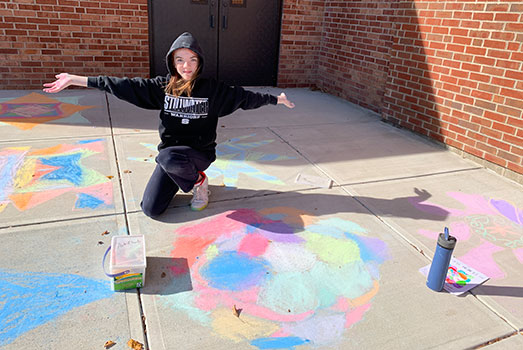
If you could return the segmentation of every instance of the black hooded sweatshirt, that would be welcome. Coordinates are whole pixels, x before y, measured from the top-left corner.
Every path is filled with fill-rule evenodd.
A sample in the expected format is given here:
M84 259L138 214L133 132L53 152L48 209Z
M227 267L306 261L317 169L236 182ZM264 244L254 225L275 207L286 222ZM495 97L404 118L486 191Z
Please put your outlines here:
M264 94L247 91L240 87L231 87L212 79L198 78L195 82L191 97L184 96L176 97L165 93L164 89L172 75L177 73L172 60L172 54L176 49L185 48L192 50L199 56L201 68L203 68L203 53L195 38L190 33L185 32L175 40L166 56L167 67L170 74L164 77L159 76L153 79L133 78L120 78L103 76L93 77L88 77L88 86L108 92L119 98L142 108L161 110L159 131L161 140L158 150L171 146L184 145L203 152L215 152L216 142L216 133L218 118L230 114L240 108L245 110L258 108L268 104L277 105L277 97L269 94Z

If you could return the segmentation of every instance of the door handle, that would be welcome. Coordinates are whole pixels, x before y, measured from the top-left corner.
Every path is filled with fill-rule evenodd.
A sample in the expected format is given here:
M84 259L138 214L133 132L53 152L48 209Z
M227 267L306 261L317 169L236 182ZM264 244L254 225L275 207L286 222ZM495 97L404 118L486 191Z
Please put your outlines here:
M225 30L228 28L228 23L229 5L229 0L222 0L222 29Z
M216 4L215 0L211 0L210 2L209 0L209 27L212 29L216 28L215 27L215 23Z

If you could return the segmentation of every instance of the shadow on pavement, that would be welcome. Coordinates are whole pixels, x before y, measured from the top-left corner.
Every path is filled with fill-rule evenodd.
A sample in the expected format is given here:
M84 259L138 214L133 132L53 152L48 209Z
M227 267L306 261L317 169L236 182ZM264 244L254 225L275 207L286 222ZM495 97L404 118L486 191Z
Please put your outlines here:
M523 287L501 286L486 285L482 285L477 288L471 290L471 293L475 295L496 296L503 296L510 297L523 298ZM461 296L466 296L466 293Z
M427 191L414 189L416 194L412 196L389 199L360 196L350 196L339 194L309 193L291 191L283 192L260 190L261 191L240 189L236 196L220 200L220 191L227 191L223 187L210 185L209 188L214 198L210 203L208 209L195 214L205 218L205 213L209 211L213 215L231 211L227 216L234 220L249 224L253 222L251 215L245 215L245 208L253 205L252 199L258 198L268 203L271 208L275 200L281 199L279 203L290 201L313 205L313 211L293 211L292 229L285 225L280 225L278 221L267 220L263 226L263 230L281 234L291 234L303 231L305 226L300 214L317 216L349 212L365 214L373 214L367 207L380 208L380 216L409 218L419 220L445 221L449 214L446 210L427 204L422 204L432 195ZM177 203L178 195L171 204L172 206L165 213L153 219L165 223L180 223L195 220L194 215L181 214L179 210L182 204ZM238 201L239 209L231 209L227 202ZM276 198L275 195L286 196ZM241 201L249 199L248 203ZM189 202L187 197L184 202ZM351 202L355 199L358 203Z
M183 258L159 257L151 257L147 256L147 270L145 286L139 290L143 294L166 295L170 295L187 291L191 291L193 288L187 259Z

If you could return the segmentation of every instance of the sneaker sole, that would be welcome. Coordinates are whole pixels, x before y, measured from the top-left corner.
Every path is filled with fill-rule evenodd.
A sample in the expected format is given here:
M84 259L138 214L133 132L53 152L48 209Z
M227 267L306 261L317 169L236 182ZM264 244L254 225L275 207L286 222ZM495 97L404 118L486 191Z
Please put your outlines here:
M196 211L200 211L204 209L208 206L208 204L200 208L196 208L191 206L191 210Z

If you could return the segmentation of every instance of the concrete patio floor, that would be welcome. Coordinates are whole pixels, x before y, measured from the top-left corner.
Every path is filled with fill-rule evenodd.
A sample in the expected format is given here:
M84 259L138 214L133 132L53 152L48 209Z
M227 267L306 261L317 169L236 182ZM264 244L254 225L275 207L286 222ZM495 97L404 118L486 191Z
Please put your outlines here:
M190 194L179 193L165 214L154 220L142 214L139 203L156 157L158 112L142 110L96 90L72 90L50 95L37 91L0 91L0 259L0 349L103 349L107 340L115 343L110 349L128 349L127 341L134 338L150 349L462 349L523 349L523 186L498 175L419 136L384 123L374 113L322 92L287 88L284 93L297 105L293 111L281 106L268 106L252 111L240 111L221 119L218 129L217 161L207 171L211 193L209 208L197 213L189 209ZM487 282L460 296L429 290L419 269L430 264L436 245L436 235L446 227L459 239L453 256L489 277ZM102 258L114 235L145 235L148 264L144 288L114 293L102 267ZM332 188L296 181L298 175L332 180ZM277 88L254 88L258 91L280 94Z

